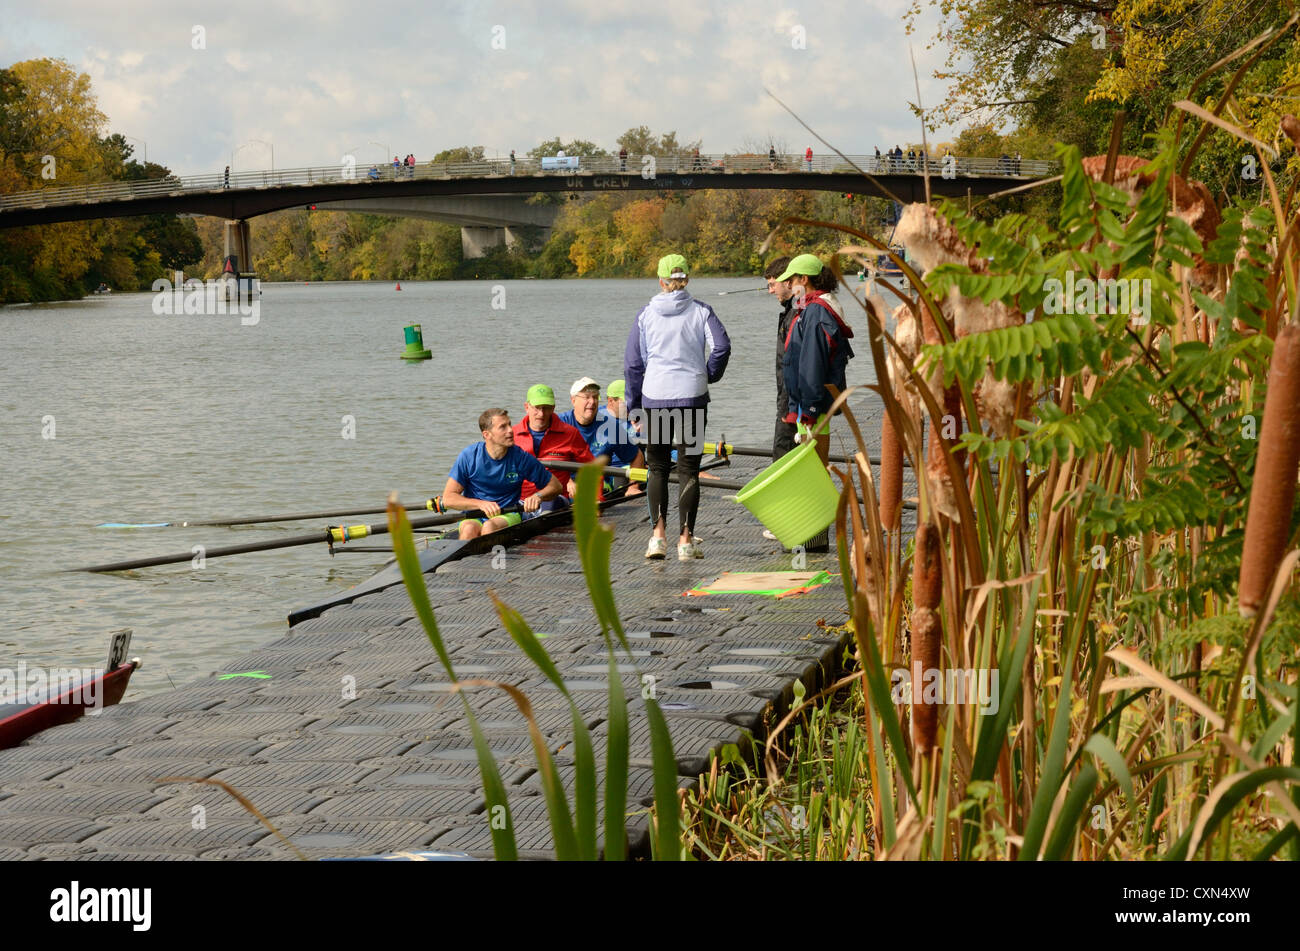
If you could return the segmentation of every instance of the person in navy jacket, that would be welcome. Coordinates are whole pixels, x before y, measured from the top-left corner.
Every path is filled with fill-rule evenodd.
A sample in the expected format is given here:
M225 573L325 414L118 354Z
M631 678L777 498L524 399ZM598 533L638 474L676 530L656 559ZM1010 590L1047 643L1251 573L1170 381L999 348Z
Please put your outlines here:
M850 342L854 332L843 319L834 296L835 280L833 274L815 254L801 254L794 258L777 280L789 280L795 292L794 317L786 334L783 370L788 398L787 422L811 425L829 409L834 400L826 385L831 384L842 392L846 387L846 365L854 355ZM809 551L825 551L828 547L828 535L824 532L809 540L804 547ZM821 433L816 436L818 454L825 465L829 457L829 433Z

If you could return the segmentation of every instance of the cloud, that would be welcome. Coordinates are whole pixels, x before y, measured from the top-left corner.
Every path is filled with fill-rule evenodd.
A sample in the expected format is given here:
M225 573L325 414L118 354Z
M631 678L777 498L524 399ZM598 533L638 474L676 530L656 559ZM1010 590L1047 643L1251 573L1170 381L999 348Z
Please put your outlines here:
M374 161L382 147L426 157L451 146L481 144L491 152L525 151L551 136L587 138L608 149L625 129L640 125L702 141L705 152L736 150L744 143L776 137L801 151L809 135L762 91L767 86L819 132L846 152L861 153L917 137L918 125L906 104L915 98L907 44L915 45L925 101L934 106L943 95L937 83L925 78L943 59L943 50L924 50L925 38L905 36L901 18L907 0L776 2L665 0L652 5L621 0L560 0L537 6L497 2L390 0L365 9L341 0L297 0L287 3L239 0L187 11L162 0L127 0L107 6L91 0L45 0L12 11L0 52L11 59L58 56L90 74L110 128L148 142L149 157L183 174L216 171L250 138L272 142L277 168L334 164L345 149L356 149L360 161ZM240 148L236 165L270 164L270 148ZM194 49L195 26L202 26L207 48Z

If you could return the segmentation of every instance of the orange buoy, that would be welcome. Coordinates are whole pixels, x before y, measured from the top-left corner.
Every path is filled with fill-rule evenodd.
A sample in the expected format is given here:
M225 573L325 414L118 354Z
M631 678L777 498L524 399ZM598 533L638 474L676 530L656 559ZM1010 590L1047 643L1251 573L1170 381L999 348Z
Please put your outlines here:
M401 286L399 281L396 286L395 290L400 291L402 290Z

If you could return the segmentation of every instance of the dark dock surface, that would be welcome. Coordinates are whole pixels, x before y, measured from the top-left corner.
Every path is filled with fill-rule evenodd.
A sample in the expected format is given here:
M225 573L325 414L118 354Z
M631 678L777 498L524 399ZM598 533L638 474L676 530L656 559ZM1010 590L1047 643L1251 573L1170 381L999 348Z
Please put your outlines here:
M0 859L294 859L294 853L224 791L213 785L159 781L164 777L214 777L235 787L308 857L355 856L433 848L491 857L490 829L467 721L401 584L307 620L208 677L38 735L17 748L0 752ZM753 595L684 596L684 591L725 571L798 570L778 543L764 539L757 521L722 490L705 490L696 527L706 558L687 563L643 559L649 528L643 501L612 507L603 518L616 529L611 564L617 605L633 649L623 660L631 726L628 830L632 848L646 851L651 786L649 741L640 693L652 685L670 726L681 785L692 785L713 751L755 733L790 701L796 680L812 689L839 665L848 637L824 628L847 620L841 581L785 600ZM570 529L561 529L511 548L495 569L491 552L447 564L424 578L458 677L518 683L529 698L566 781L571 717L563 697L521 653L503 629L487 592L493 590L537 631L587 717L603 774L607 658ZM469 692L507 785L520 854L527 857L550 856L550 828L525 721L503 690L479 687ZM839 571L832 553L807 555L806 570ZM746 478L758 469L738 459L722 478ZM677 518L674 492L669 535Z

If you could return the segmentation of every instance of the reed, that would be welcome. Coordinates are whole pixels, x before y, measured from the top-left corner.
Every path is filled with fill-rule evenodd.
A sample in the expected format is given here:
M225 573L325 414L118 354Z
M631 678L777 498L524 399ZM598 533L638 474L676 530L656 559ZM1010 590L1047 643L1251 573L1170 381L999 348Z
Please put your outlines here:
M844 487L838 536L855 647L848 700L829 710L807 705L776 730L767 769L711 774L692 804L687 830L697 855L715 857L990 859L1300 858L1300 779L1296 657L1300 655L1298 456L1296 354L1300 300L1299 157L1290 154L1283 181L1275 178L1262 138L1219 117L1248 64L1220 63L1238 69L1213 110L1182 103L1148 159L1113 155L1086 160L1063 147L1060 215L1051 223L1014 214L983 223L949 202L914 212L912 239L933 251L924 280L903 265L916 296L913 324L889 335L877 307L863 303L872 363L888 426L919 478L918 534L901 552L894 532L892 490L877 495L867 466L834 469ZM1220 222L1198 184L1178 175L1208 135L1230 135L1257 151L1263 179L1258 199L1225 209ZM770 831L760 820L776 805L810 818L798 839L788 824ZM850 234L842 256L874 254L880 243L852 229L802 219ZM1120 281L1138 297L1096 293L1102 279ZM862 803L863 838L842 834L855 820L854 803ZM934 671L939 692L926 695L916 671ZM839 395L861 455L869 448ZM825 764L824 783L803 781Z

